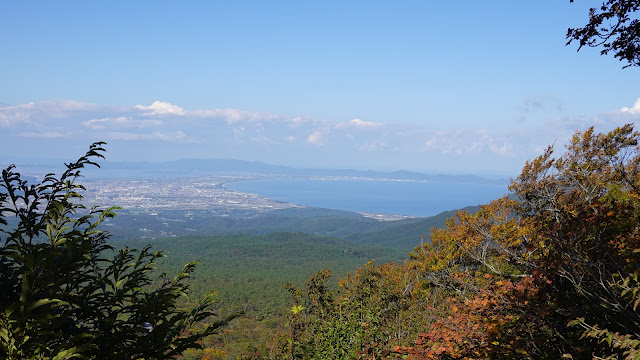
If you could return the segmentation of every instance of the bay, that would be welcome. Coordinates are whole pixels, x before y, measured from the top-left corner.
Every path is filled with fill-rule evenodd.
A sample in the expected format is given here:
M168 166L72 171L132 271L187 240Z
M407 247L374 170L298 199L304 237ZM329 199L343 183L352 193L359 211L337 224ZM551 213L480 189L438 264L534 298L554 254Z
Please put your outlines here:
M415 216L432 216L448 210L459 209L468 206L485 204L506 194L508 190L506 185L412 181L348 180L290 180L250 180L231 183L224 185L228 189L258 194L277 200L301 205L358 212Z

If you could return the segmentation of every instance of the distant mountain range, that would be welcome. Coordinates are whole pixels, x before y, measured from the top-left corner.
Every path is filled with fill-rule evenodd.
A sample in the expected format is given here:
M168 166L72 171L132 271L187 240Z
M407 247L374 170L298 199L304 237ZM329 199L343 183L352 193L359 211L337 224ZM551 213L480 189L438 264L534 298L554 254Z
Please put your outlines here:
M470 174L465 175L429 174L404 170L389 172L366 170L344 169L300 168L279 165L275 165L259 161L251 161L227 159L182 159L173 161L159 162L121 162L99 161L100 169L89 167L83 170L83 174L89 178L132 178L177 177L189 177L227 175L253 175L280 176L302 178L309 177L345 177L392 180L419 181L431 181L438 182L505 185L509 183L509 179L503 178L487 178ZM21 161L16 161L17 170L25 175L35 176L53 172L57 174L63 171L65 161L25 159ZM5 161L0 161L0 168L5 168L10 164Z
M277 175L291 177L351 177L377 179L425 181L450 182L482 184L507 184L509 179L490 179L472 175L459 175L429 174L407 171L401 171L385 172L368 170L300 168L270 164L258 161L250 161L226 159L182 159L178 160L157 163L151 162L100 162L101 169L87 169L84 174L93 177L120 177L129 178L172 177L206 176L221 175ZM43 165L24 165L31 170L41 168L46 169Z

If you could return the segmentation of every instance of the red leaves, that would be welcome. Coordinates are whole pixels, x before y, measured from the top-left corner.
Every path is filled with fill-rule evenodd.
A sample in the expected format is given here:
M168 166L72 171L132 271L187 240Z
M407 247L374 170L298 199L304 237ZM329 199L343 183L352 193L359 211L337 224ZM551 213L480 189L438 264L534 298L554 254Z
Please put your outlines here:
M430 311L435 320L427 332L421 334L413 347L407 351L412 359L439 359L444 356L448 358L481 359L498 356L511 356L519 351L523 351L523 336L519 334L521 330L530 325L523 309L528 307L529 300L538 294L531 277L521 277L515 281L479 271L477 272L456 272L449 276L449 287L473 289L463 297L454 295L445 299L438 308Z
M640 135L629 124L606 134L596 134L593 129L575 135L563 156L555 159L551 148L538 158L526 164L521 175L512 184L510 189L517 193L518 202L502 199L485 206L476 214L458 213L456 218L449 221L446 229L435 230L431 236L432 244L423 246L414 257L437 285L451 290L448 298L436 308L433 325L421 336L414 349L417 358L436 358L443 354L453 358L477 358L515 355L552 347L536 336L536 330L545 328L551 332L564 333L567 318L585 313L595 318L620 316L619 324L629 323L623 314L615 314L607 304L616 304L621 294L612 281L613 277L635 272L640 259L640 194L640 152L637 146ZM640 322L636 313L633 321Z
M518 199L503 198L484 206L476 213L457 212L456 217L448 220L446 228L432 230L431 243L419 245L411 255L411 261L403 266L386 264L376 267L372 262L340 281L340 293L335 302L313 303L316 307L338 306L330 314L338 314L342 325L347 320L356 324L353 337L363 347L358 353L359 358L463 359L559 357L568 350L585 351L575 330L565 328L568 321L584 315L594 319L617 319L619 324L640 324L640 315L629 311L615 313L616 304L640 303L640 287L630 280L623 291L615 287L616 281L636 272L640 258L640 150L636 148L640 134L633 132L629 125L607 134L596 134L592 129L575 135L564 156L554 159L552 147L543 155L526 164L521 175L510 186ZM639 333L635 327L626 333ZM413 346L400 346L412 340Z

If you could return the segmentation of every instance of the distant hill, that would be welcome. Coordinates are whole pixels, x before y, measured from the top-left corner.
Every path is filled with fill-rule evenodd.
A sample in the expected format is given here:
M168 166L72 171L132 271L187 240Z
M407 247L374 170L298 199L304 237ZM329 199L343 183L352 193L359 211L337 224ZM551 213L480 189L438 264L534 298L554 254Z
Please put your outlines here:
M409 250L419 244L421 233L428 237L431 228L444 226L446 219L454 215L456 211L449 211L430 217L388 221L378 221L354 212L307 207L265 212L249 218L232 216L216 216L207 210L166 210L150 212L130 210L120 210L117 217L105 223L106 229L117 239L133 238L148 239L182 236L226 234L245 234L258 236L276 232L301 232L316 236L328 236L359 245L380 246ZM274 175L286 177L352 177L378 179L450 182L482 184L506 184L508 180L494 180L471 175L437 175L406 171L383 172L348 169L327 169L297 168L270 164L263 162L226 159L182 159L157 163L149 162L101 162L101 169L87 167L83 172L88 178L111 177L136 178L232 175ZM50 165L43 163L31 163L19 166L31 174L50 171ZM478 206L470 206L466 210L475 211Z
M424 218L414 221L398 221L390 222L386 228L369 232L359 233L354 233L344 238L352 242L359 243L368 245L395 248L411 249L419 245L421 240L421 235L424 235L424 241L428 242L431 229L436 228L444 227L446 220L456 215L457 210L452 211L446 211L434 216ZM479 210L481 206L471 206L460 210L462 210L473 213Z
M305 207L281 210L276 210L259 214L250 218L240 218L228 216L214 216L208 211L186 210L160 210L152 212L120 210L115 218L111 219L104 223L107 230L116 238L157 238L190 235L234 234L262 235L275 232L302 232L319 236L329 236L343 239L355 233L366 233L383 230L393 225L419 222L421 218L393 221L380 221L366 217L358 213L338 210Z
M240 218L213 216L207 211L166 210L151 213L138 211L119 211L117 216L104 224L106 229L117 239L133 238L150 239L184 236L200 236L222 234L244 234L257 236L277 232L299 232L317 236L328 236L345 242L359 245L388 247L409 251L419 244L421 234L425 235L427 240L431 228L444 226L447 218L455 215L455 211L444 212L435 216L422 218L413 218L391 221L380 221L366 217L358 213L336 210L306 207L272 211L249 218ZM469 212L477 211L478 206L465 208Z
M327 169L299 168L270 164L258 161L250 161L226 159L183 159L179 160L155 163L149 162L112 162L106 161L101 163L101 169L88 169L84 171L87 176L98 177L147 177L168 176L172 177L249 174L276 175L299 177L353 177L379 179L427 181L469 183L480 184L508 184L508 179L489 179L473 175L457 175L429 174L407 171L382 172L367 170L343 169Z

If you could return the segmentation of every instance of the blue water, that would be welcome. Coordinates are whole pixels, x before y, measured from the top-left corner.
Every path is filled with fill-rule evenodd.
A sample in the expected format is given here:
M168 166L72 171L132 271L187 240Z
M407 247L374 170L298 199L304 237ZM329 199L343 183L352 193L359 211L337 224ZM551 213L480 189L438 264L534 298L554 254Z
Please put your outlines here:
M472 205L485 204L507 193L507 185L468 184L458 183L428 182L347 180L257 180L238 182L227 184L225 188L250 193L254 193L278 200L308 206L352 211L417 216L432 216L444 211L457 209Z

